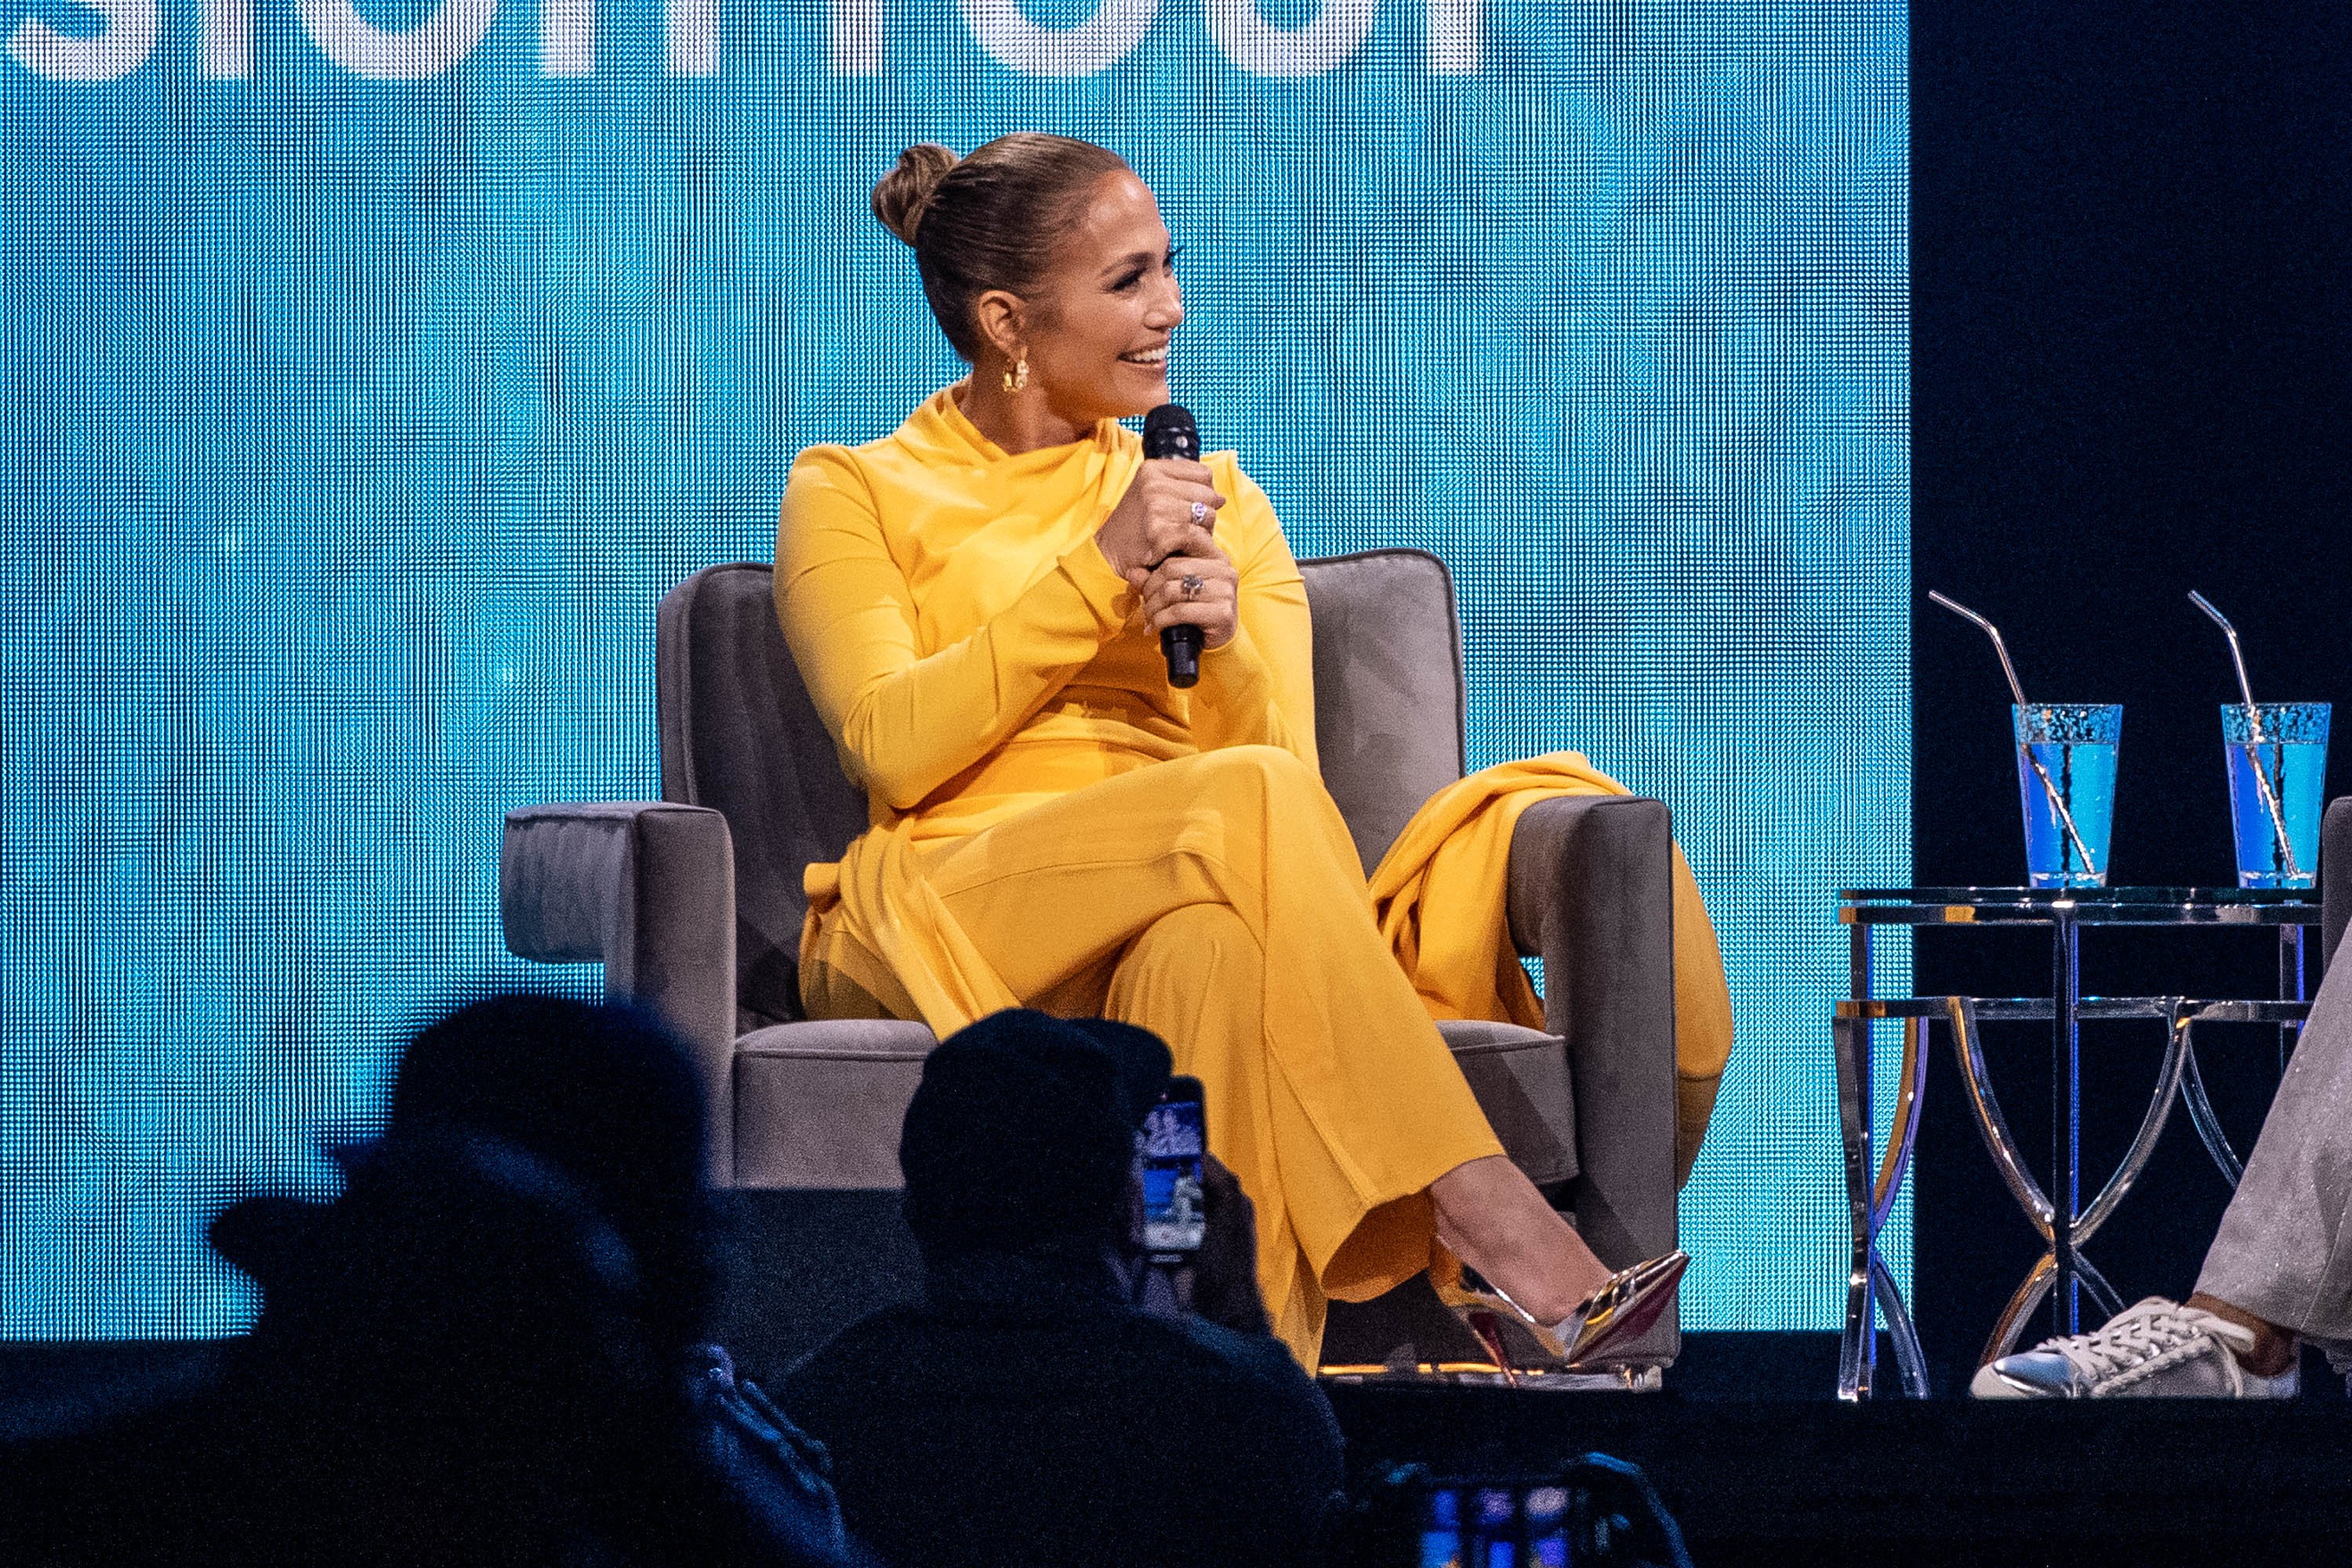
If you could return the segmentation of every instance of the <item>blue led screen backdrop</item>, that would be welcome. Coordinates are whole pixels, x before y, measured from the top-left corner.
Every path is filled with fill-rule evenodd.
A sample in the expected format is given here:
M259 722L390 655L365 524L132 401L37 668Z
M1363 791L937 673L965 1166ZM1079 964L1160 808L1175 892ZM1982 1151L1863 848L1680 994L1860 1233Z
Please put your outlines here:
M374 1116L396 1042L436 1005L516 980L593 990L593 970L536 971L502 954L494 914L498 822L514 805L657 793L651 654L655 599L698 565L768 556L787 464L804 443L877 437L958 369L922 307L910 257L867 216L869 187L902 145L1038 126L1096 138L1131 156L1186 248L1176 391L1266 486L1301 555L1405 543L1450 561L1465 603L1476 764L1569 746L1668 802L1725 938L1741 1036L1708 1151L1684 1204L1694 1327L1829 1327L1842 1244L1824 1009L1844 975L1828 892L1908 870L1906 21L1900 0L18 0L0 71L7 445L0 479L0 807L7 869L0 930L0 1337L177 1335L234 1331L253 1301L201 1245L204 1218L237 1191L325 1184L317 1139Z

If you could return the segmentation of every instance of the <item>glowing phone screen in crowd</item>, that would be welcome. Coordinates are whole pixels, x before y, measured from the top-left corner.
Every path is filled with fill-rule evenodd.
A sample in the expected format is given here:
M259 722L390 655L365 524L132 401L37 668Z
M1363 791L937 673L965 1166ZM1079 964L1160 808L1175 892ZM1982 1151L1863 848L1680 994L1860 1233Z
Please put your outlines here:
M1205 1140L1203 1107L1196 1093L1194 1098L1168 1098L1148 1112L1141 1133L1146 1248L1155 1254L1196 1252L1202 1246L1205 1229L1202 1176Z

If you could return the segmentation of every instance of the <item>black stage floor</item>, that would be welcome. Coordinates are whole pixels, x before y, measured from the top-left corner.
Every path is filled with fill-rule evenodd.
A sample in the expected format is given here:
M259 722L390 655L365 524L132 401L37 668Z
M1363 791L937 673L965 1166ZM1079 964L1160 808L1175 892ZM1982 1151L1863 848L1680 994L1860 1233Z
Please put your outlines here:
M1682 1525L1697 1564L2103 1565L2339 1565L2352 1562L2352 1402L2311 1398L2272 1405L2148 1401L1990 1405L1958 1399L1845 1406L1827 1398L1729 1398L1741 1361L1779 1380L1827 1367L1825 1336L1692 1336L1688 1389L1658 1394L1537 1393L1479 1387L1330 1386L1360 1479L1400 1463L1422 1463L1443 1474L1537 1477L1591 1450L1641 1464ZM99 1405L125 1408L192 1385L220 1355L217 1343L0 1346L0 1467L9 1440L34 1436Z
M2313 1356L2304 1399L2273 1405L2130 1401L2052 1405L1978 1405L1962 1398L1846 1406L1834 1402L1835 1339L1828 1333L1692 1334L1663 1394L1568 1394L1463 1386L1330 1385L1359 1477L1414 1461L1444 1472L1535 1476L1593 1450L1641 1464L1682 1524L1699 1566L1758 1563L1925 1565L1996 1564L2352 1566L2352 1406ZM813 1205L788 1194L762 1194L738 1213L722 1331L744 1370L765 1380L860 1312L918 1289L920 1264L896 1221L896 1194ZM0 1344L0 1467L9 1442L85 1419L95 1409L132 1407L199 1384L222 1352L218 1342Z

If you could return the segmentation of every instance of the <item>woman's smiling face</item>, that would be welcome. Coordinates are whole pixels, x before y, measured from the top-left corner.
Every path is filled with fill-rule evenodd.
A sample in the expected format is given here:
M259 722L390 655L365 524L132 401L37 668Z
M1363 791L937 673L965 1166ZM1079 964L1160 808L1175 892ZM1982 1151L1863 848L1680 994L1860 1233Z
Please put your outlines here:
M1025 352L1033 385L1055 414L1081 430L1101 419L1135 416L1169 401L1168 357L1171 336L1184 319L1181 289L1172 269L1176 253L1150 189L1133 173L1122 170L1103 175L1088 195L1076 221L1056 243L1055 258L1036 293L1025 301Z

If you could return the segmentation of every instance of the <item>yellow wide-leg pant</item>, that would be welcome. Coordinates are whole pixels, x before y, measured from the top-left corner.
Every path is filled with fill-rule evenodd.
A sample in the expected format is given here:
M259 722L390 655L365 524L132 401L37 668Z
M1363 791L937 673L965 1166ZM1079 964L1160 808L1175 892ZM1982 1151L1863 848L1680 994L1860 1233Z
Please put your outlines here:
M1170 1043L1178 1068L1202 1080L1211 1150L1234 1171L1256 1209L1259 1282L1277 1334L1308 1369L1316 1365L1328 1298L1367 1300L1429 1267L1435 1241L1430 1183L1457 1164L1503 1152L1412 988L1375 927L1360 864L1338 809L1307 763L1279 748L1252 745L1170 761L1084 787L924 854L921 875L1005 989L1026 1004L1064 1016L1097 1014L1148 1027ZM907 991L845 921L827 917L804 949L803 997L813 1016L918 1016Z

